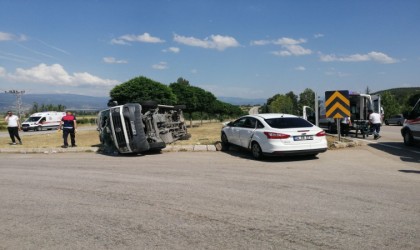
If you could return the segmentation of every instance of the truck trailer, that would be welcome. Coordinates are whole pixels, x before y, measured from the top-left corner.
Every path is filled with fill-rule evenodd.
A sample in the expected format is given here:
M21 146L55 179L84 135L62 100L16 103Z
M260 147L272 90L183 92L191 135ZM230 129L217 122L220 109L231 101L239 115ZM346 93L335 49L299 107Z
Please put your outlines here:
M154 102L148 101L141 104L137 103L131 103L113 106L99 112L97 122L100 141L104 148L104 151L117 151L122 154L131 153L140 153L148 151L159 151L167 146L166 145L177 140L187 139L191 136L187 132L182 110L186 107L183 105L172 106L166 105L159 105Z
M352 126L351 125L350 130L355 130L356 136L360 133L365 137L367 135L367 131L369 118L368 110L372 110L377 113L381 114L381 118L385 114L381 105L381 99L379 95L362 94L354 91L349 91L350 110ZM319 127L320 127L330 132L337 132L337 120L333 118L326 117L326 113L325 100L319 106Z

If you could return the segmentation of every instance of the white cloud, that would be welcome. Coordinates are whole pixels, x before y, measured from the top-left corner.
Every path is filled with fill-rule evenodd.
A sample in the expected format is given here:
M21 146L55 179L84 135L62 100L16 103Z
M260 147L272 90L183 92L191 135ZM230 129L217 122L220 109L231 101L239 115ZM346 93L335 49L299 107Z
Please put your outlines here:
M295 70L300 71L304 71L307 69L303 66L299 66L295 68Z
M111 44L123 45L127 45L131 43L129 42L134 42L153 43L162 43L166 41L161 39L160 38L151 36L149 33L145 33L141 35L138 35L128 34L118 37L120 38L115 38L111 40Z
M227 48L232 47L236 47L240 46L240 45L235 38L228 36L215 35L211 35L210 38L200 39L192 37L188 37L182 36L175 34L174 37L174 41L185 45L199 47L209 49L215 49L221 51L225 50Z
M152 65L152 68L155 69L160 70L164 70L168 68L167 63L165 62L160 62L157 64Z
M307 42L305 39L298 39L298 40L291 38L284 37L276 40L260 40L252 41L250 45L254 45L259 46L272 44L276 45L280 45L282 48L282 50L270 52L273 54L279 56L299 56L312 54L312 51L309 49L307 49L300 45Z
M324 37L324 34L318 33L314 35L314 38L320 38Z
M13 34L2 32L0 32L0 41L6 41L13 40L14 36Z
M178 53L180 52L180 48L176 47L170 47L170 48L162 50L163 52L167 52Z
M12 40L23 41L27 40L27 37L24 35L15 35L10 33L2 32L0 30L0 41L10 41Z
M366 54L354 54L352 55L339 57L333 54L327 55L320 54L320 61L325 62L360 62L372 61L384 64L389 64L396 63L399 61L381 52L377 52L373 51Z
M2 77L6 76L6 72L5 68L1 67L0 68L0 77Z
M37 83L54 85L71 86L110 86L115 85L119 81L107 79L103 79L97 76L92 75L86 72L78 72L70 74L59 64L48 65L44 64L38 64L40 65L27 69L19 68L18 67L14 73L6 73L3 68L3 74L0 74L0 77L6 78L8 80L18 82Z
M273 54L283 56L293 56L291 55L298 56L307 55L312 54L312 51L303 47L298 44L306 43L306 39L301 39L297 40L290 38L282 38L272 42L277 45L281 45L281 46L284 50L273 52Z
M350 74L338 71L334 68L329 69L326 73L325 71L325 75L330 76L334 76L339 77L341 78L350 76Z
M116 58L112 57L104 57L103 60L105 63L114 64L124 64L129 63L125 60L117 60Z
M272 41L266 40L257 40L255 41L251 41L250 45L251 43L251 45L260 46L267 45L271 43L272 43Z

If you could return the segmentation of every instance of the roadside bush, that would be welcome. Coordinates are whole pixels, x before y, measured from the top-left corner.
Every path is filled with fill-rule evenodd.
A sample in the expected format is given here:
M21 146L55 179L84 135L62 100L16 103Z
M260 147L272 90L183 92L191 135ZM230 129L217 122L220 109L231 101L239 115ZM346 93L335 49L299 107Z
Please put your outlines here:
M77 124L96 124L96 118L78 118L77 120Z

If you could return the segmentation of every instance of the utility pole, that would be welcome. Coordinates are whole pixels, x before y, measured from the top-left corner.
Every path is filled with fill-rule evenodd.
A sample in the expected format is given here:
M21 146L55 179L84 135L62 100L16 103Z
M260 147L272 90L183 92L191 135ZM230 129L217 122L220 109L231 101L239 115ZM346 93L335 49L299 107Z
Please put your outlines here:
M7 93L15 95L16 99L16 104L18 112L18 117L20 118L22 103L22 95L26 92L23 90L20 91L16 90L8 90L10 91L5 91L5 93Z

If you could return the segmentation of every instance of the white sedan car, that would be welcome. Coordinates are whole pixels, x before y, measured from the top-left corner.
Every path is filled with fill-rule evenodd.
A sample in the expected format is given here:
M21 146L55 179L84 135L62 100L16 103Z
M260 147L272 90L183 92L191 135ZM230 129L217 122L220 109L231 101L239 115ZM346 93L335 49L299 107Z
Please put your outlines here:
M327 150L327 143L325 131L304 119L297 116L286 114L277 114L260 114L244 116L235 121L229 123L224 126L221 131L222 149L227 150L231 144L239 146L251 150L252 154L255 159L262 159L264 155L271 156L300 155L310 155L314 156Z

